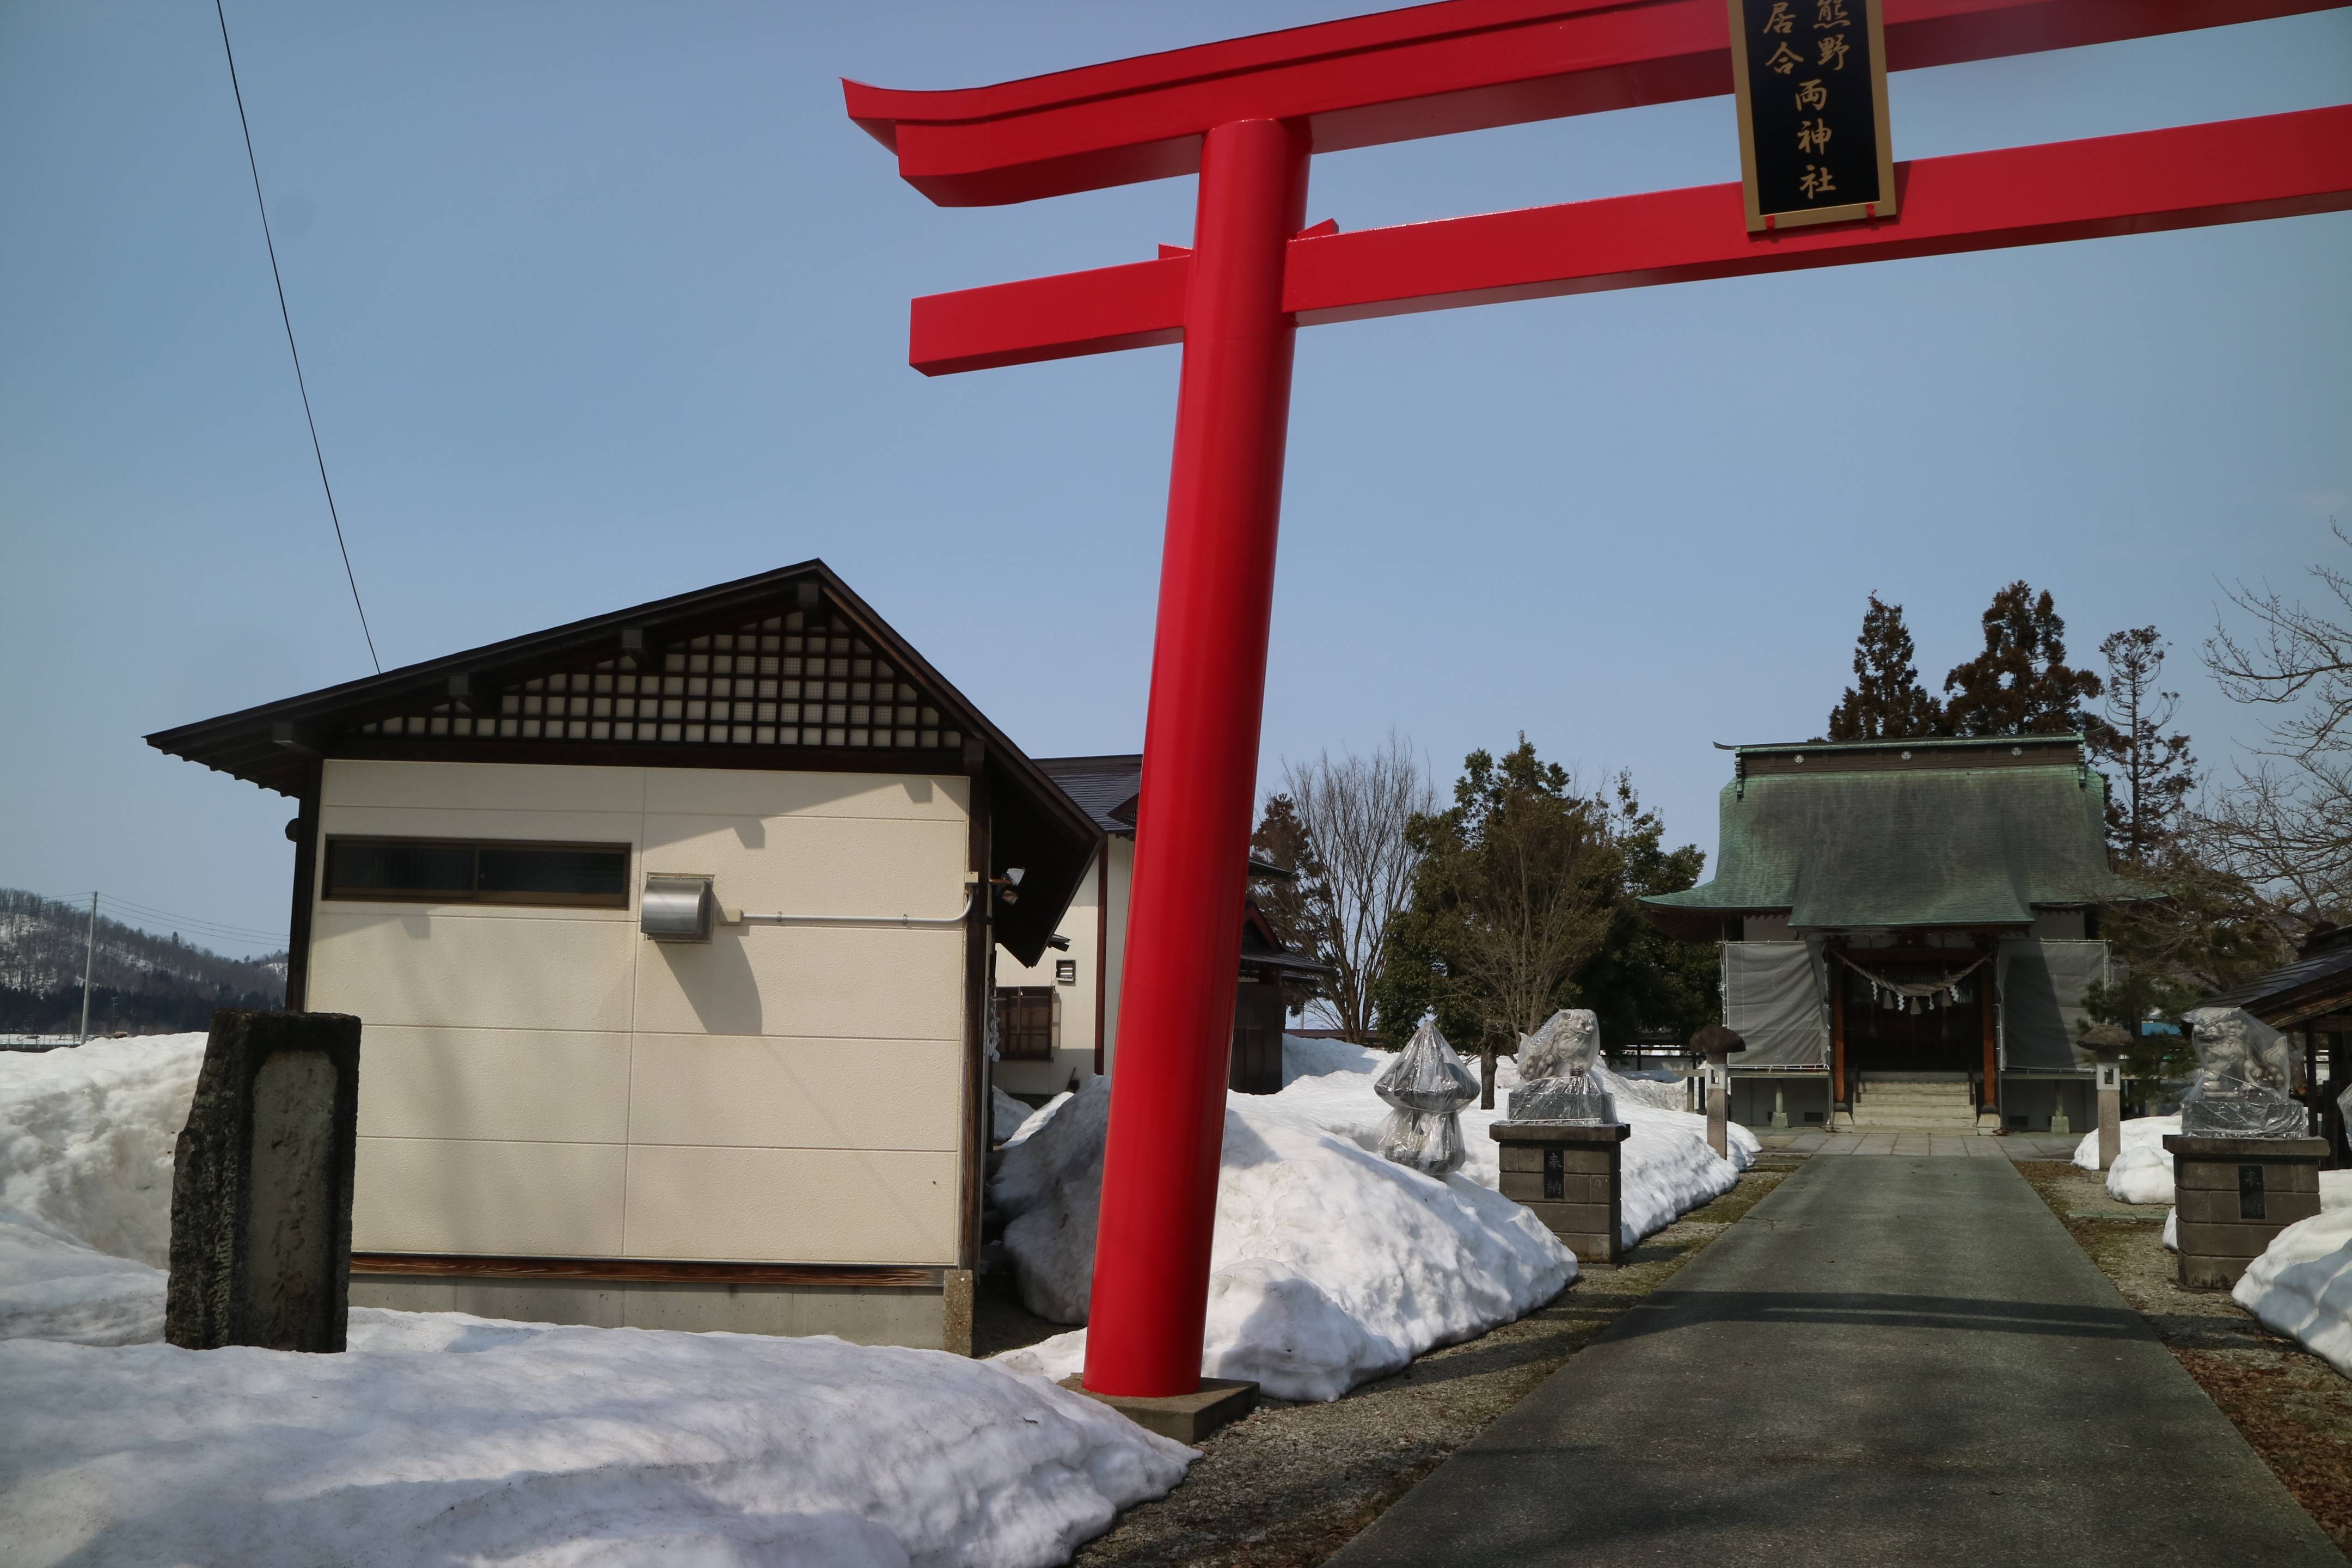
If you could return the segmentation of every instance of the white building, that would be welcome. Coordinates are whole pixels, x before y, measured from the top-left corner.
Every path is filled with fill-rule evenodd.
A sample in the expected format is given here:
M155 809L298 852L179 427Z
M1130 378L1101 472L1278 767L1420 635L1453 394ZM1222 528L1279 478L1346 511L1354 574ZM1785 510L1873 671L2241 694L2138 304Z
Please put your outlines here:
M992 945L1024 973L1049 972L1059 925L1101 994L1103 830L820 562L812 562L150 736L152 744L296 799L289 1007L356 1014L363 1020L352 1300L550 1321L800 1333L967 1350L987 1136L986 1010ZM686 940L651 940L652 931L680 913ZM1017 867L1017 900L996 897Z
M1028 965L1005 953L998 962L999 1052L994 1082L1006 1092L1034 1100L1080 1085L1089 1076L1109 1072L1116 1052L1121 974L1134 858L1142 759L1139 753L1038 759L1036 764L1089 815L1105 837L1058 929L1058 945ZM1253 904L1244 910L1229 1085L1243 1092L1271 1092L1280 1088L1283 980L1310 979L1325 972L1320 964L1286 950ZM1253 858L1252 872L1258 879L1288 875L1271 864Z

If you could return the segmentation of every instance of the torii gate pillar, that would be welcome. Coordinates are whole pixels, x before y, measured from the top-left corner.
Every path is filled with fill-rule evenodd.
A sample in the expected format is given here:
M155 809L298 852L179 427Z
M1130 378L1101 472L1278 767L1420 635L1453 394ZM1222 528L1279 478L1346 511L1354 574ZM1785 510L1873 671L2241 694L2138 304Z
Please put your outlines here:
M1096 1393L1142 1397L1188 1393L1197 1387L1220 1163L1249 836L1255 799L1296 326L1283 309L1286 244L1303 226L1310 148L1303 130L1274 120L1244 120L1211 128L1203 143L1148 719L1099 1234L1126 1240L1097 1250L1084 1384Z

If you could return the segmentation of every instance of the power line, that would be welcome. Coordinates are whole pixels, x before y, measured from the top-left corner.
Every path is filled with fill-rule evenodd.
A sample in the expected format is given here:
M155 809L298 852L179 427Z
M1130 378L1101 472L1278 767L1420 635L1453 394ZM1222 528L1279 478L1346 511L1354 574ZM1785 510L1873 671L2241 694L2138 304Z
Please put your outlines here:
M372 659L378 674L382 668L368 625L331 487L299 361L268 222L249 129L221 1L215 0L215 9L248 157L248 162L289 346L313 446L314 454L342 561Z
M117 923L137 927L144 923L163 923L173 930L223 941L268 943L283 948L288 942L286 932L245 928L142 905L112 895L85 891L63 895L35 895L47 903L79 912L94 895L100 900L100 914L117 919Z
M284 946L285 932L243 928L137 905L103 893L100 895L101 911L119 918L121 923L161 922L175 930L223 940L247 942L267 942Z

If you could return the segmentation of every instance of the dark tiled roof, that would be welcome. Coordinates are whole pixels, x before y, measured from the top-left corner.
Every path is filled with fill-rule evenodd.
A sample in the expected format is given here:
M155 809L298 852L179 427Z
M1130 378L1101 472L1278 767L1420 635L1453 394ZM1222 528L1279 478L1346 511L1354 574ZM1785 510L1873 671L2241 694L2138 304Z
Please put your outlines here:
M2352 942L2330 942L2289 963L2208 1000L2205 1005L2241 1007L2273 1026L2290 1028L2305 1020L2352 1007Z
M2028 925L2036 907L2098 905L2150 896L2107 868L2104 779L2083 764L2078 736L2029 736L1827 745L1815 742L1739 748L1735 780L1723 790L1716 878L1696 889L1641 900L1662 925L1711 931L1724 915L1784 910L1797 928Z
M1133 834L1135 803L1139 788L1143 758L1139 753L1035 759L1037 767L1050 777L1108 835Z

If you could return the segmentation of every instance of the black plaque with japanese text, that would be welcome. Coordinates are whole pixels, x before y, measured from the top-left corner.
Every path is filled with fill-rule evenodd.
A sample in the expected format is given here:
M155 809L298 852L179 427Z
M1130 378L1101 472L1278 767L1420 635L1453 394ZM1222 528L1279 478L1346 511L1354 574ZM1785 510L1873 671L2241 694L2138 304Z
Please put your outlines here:
M1888 125L1879 0L1728 0L1748 226L1751 233L1810 224L1893 216L1896 208Z

